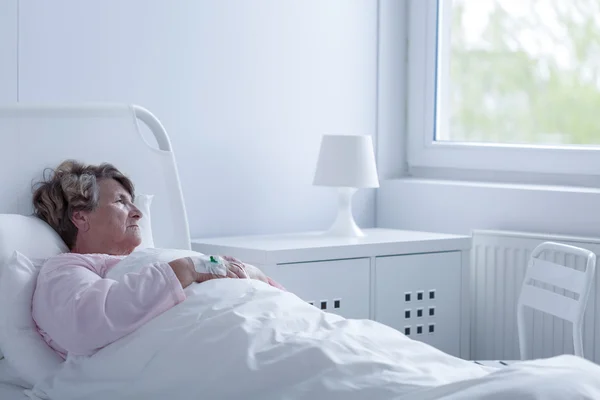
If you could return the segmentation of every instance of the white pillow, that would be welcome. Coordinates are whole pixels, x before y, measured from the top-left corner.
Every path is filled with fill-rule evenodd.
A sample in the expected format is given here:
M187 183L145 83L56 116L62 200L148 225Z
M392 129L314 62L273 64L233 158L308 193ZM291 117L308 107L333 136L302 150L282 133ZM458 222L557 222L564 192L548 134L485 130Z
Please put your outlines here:
M18 251L30 258L48 258L61 253L69 251L68 248L57 233L45 222L34 216L27 216L16 214L0 214L0 271L3 263L12 257L14 251Z
M16 214L0 214L0 275L4 267L4 264L10 259L14 251L16 250L30 257L37 258L47 258L68 251L68 249L60 237L48 224L36 217ZM0 358L2 355L3 349L0 343ZM0 303L0 309L6 305Z
M58 368L63 361L46 343L38 332L31 313L33 296L41 263L34 263L22 253L15 251L2 270L0 276L0 345L4 350L5 357L22 379L33 386Z
M38 218L33 216L25 216L17 214L0 214L0 284L3 269L6 268L6 264L11 258L15 250L34 258L44 259L69 250L58 234L47 224ZM0 299L0 315L6 307L11 307L12 300L4 300ZM5 345L0 341L0 349L3 349L2 353L6 353ZM3 290L0 295L5 294Z
M151 224L151 213L150 211L152 202L154 195L139 194L135 196L134 205L139 208L143 215L138 224L140 228L142 238L142 242L136 249L154 248L155 247L153 239L153 236Z

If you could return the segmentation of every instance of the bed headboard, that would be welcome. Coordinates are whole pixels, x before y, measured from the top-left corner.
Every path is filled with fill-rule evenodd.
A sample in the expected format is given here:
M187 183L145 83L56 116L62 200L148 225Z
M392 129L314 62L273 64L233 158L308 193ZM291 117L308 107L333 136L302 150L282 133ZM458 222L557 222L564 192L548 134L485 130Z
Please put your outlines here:
M174 156L168 136L162 125L149 111L134 105L87 105L20 105L0 107L0 213L31 214L32 184L41 179L45 168L53 168L66 159L75 159L91 165L109 161L133 180L137 193L154 194L151 211L152 228L156 247L190 249L189 228L178 174ZM143 135L138 122L143 121L153 134L158 147L153 146Z

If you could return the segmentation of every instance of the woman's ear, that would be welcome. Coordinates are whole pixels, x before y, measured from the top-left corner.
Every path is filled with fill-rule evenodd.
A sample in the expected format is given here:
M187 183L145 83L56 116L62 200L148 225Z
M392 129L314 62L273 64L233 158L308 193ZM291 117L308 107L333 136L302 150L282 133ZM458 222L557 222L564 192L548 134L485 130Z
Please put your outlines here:
M72 215L71 220L72 222L79 231L85 232L90 229L89 228L88 215L83 211L75 211Z

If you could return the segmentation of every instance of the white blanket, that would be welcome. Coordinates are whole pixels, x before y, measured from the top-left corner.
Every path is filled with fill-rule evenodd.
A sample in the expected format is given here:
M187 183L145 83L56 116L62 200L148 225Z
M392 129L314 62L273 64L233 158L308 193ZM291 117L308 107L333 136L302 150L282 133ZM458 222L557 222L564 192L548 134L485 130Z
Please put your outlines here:
M91 357L70 357L56 373L37 385L29 395L33 398L69 400L172 399L325 399L329 400L376 399L523 399L600 399L600 367L576 357L563 357L515 365L505 370L487 369L468 361L457 359L420 342L411 340L395 330L370 320L349 320L317 309L291 293L286 293L256 280L218 279L190 286L186 291L188 299L151 321L135 332L106 347Z

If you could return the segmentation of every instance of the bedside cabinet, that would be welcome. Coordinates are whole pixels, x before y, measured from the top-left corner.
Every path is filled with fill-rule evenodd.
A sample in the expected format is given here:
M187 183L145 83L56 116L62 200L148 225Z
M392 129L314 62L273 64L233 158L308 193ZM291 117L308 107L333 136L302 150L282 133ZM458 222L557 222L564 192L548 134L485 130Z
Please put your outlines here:
M396 329L411 338L428 343L447 353L469 359L469 264L470 236L465 236L376 228L364 230L366 237L358 238L329 237L319 232L291 234L192 239L192 249L205 254L230 255L250 264L254 264L297 296L326 312L336 313L347 318L370 318Z

